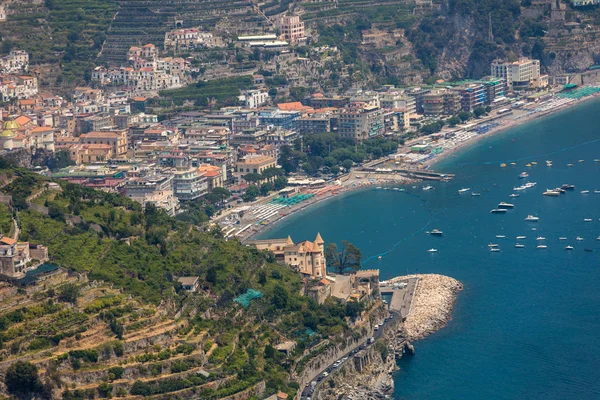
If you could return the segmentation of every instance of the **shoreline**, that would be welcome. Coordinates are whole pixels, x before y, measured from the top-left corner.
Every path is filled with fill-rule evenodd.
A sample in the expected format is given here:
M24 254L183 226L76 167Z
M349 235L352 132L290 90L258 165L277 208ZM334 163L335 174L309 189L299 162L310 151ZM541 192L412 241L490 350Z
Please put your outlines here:
M445 148L442 152L419 164L425 170L430 169L449 158L487 138L534 121L545 118L587 103L600 98L600 92L592 95L575 100L541 111L530 111L521 115L517 118L513 115L497 118L491 121L489 119L481 121L477 125L483 125L493 122L500 122L498 126L492 127L487 133L477 134L451 148ZM378 186L393 185L406 185L418 181L407 177L389 180L381 179L375 181L353 179L357 175L365 175L369 173L358 171L352 171L340 179L343 183L336 189L336 193L330 193L324 196L289 209L285 214L278 215L266 225L257 225L246 234L240 236L239 239L243 242L254 239L257 235L269 231L289 217L316 205L341 196ZM415 142L427 140L427 137L421 137ZM536 103L540 108L548 103ZM354 183L345 185L349 180ZM461 131L460 126L454 132Z

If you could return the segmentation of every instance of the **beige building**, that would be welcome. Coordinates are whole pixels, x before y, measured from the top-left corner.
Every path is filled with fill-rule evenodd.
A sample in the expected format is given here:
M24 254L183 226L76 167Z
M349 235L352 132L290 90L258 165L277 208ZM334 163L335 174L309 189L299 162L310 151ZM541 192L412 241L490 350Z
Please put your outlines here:
M279 23L280 30L284 40L291 44L294 44L305 39L305 29L304 22L300 20L300 16L284 16L280 18Z
M119 131L94 131L80 136L82 144L95 145L99 144L110 145L112 148L113 156L116 158L121 158L127 156L127 130L121 130Z
M0 235L0 273L7 276L18 279L24 277L27 271L35 269L42 263L48 260L48 252L46 247L39 245L32 245L28 242L18 242L14 239Z
M326 263L324 242L319 232L314 241L310 241L306 240L295 244L289 236L285 239L271 239L250 241L249 244L254 246L259 250L269 250L274 253L278 260L298 270L304 276L313 279L321 279L326 277Z
M238 161L236 165L235 175L240 181L244 175L252 173L261 174L265 169L275 167L276 165L276 161L273 157L258 155L249 155Z

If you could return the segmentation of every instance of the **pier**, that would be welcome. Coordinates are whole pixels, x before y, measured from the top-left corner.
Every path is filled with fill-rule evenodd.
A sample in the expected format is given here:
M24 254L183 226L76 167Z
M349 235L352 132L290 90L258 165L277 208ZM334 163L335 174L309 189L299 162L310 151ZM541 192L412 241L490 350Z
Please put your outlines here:
M417 288L419 279L417 278L409 278L403 281L398 281L391 285L384 285L379 288L381 295L391 295L388 307L391 312L396 312L400 314L402 321L410 314L412 302Z

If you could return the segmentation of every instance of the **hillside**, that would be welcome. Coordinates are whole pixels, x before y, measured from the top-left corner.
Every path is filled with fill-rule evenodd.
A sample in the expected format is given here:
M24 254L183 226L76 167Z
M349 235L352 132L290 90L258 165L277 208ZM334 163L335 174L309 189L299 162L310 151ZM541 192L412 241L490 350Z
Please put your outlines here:
M282 390L293 396L298 386L291 377L291 372L308 361L303 352L322 342L340 343L355 334L349 327L346 307L331 299L321 306L299 293L303 282L298 274L274 262L270 253L259 252L236 241L223 241L218 231L206 232L174 220L158 210L149 208L142 212L139 205L123 197L61 183L61 191L45 190L45 178L10 166L0 159L0 182L9 182L0 192L13 196L14 213L21 228L20 239L48 246L51 261L64 269L38 285L18 288L0 283L0 376L17 361L27 361L37 367L40 383L34 391L44 397L73 399L116 396L130 398L141 395L164 398L200 396L205 399L215 399L246 391L242 398L252 398L251 392L267 394ZM200 287L196 293L185 292L175 278L180 276L199 276ZM232 300L249 290L258 290L263 295L251 301L248 308ZM294 340L298 346L287 356L272 347L286 340ZM8 389L0 383L0 394Z

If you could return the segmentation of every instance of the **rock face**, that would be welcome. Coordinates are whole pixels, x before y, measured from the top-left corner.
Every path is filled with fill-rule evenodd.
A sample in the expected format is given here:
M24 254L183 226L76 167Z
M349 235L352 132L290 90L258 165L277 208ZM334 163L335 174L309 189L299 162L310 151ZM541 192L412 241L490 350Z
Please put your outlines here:
M407 338L412 341L420 339L444 327L451 318L451 315L457 293L462 289L462 284L458 281L447 276L431 274L424 275L413 275L408 277L415 277L419 278L418 284L412 304L411 310L405 322L404 327Z

